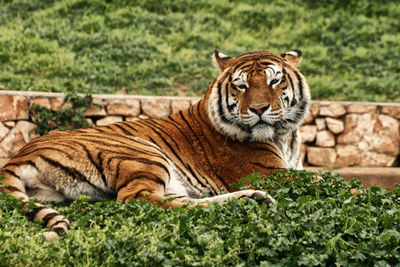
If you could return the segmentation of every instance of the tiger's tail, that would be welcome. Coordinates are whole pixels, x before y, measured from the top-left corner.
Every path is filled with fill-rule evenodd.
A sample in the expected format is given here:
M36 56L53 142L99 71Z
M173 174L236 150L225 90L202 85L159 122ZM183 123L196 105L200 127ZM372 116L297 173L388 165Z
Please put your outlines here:
M17 200L22 200L23 204L23 208L27 213L29 219L33 221L43 221L43 225L51 230L43 234L47 241L50 241L58 237L62 234L68 233L69 229L69 221L65 217L55 210L47 207L42 204L36 202L32 202L29 197L26 191L24 183L21 180L14 172L8 169L3 168L0 172L0 184L5 184L5 187L0 187L0 191L5 192L12 196ZM31 208L30 204L34 204L34 208ZM1 180L4 176L5 179Z

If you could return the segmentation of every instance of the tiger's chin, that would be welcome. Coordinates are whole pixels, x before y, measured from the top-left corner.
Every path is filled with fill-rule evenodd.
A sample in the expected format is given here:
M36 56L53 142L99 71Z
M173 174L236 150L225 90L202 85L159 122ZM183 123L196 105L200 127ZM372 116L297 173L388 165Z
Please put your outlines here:
M265 124L257 124L252 128L251 133L249 137L249 141L254 142L261 142L270 141L274 139L276 132L276 128L275 128L272 126Z

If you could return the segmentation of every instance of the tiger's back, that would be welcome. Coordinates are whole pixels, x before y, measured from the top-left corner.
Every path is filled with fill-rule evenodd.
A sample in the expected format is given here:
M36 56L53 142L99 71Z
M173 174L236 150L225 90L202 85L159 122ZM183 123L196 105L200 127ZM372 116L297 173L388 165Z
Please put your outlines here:
M206 201L222 202L231 197L244 198L266 197L266 202L273 201L265 192L250 190L236 192L229 185L253 172L258 172L265 176L288 166L287 154L282 147L296 146L291 140L289 146L285 142L292 139L305 114L309 100L309 92L301 92L302 99L295 99L296 83L304 90L308 88L303 77L298 75L288 75L293 67L281 59L286 79L279 75L283 94L290 88L293 92L289 100L277 94L277 89L271 93L259 93L260 87L272 90L271 82L278 71L277 67L268 70L262 56L273 62L277 60L277 56L264 52L244 56L245 60L228 64L233 59L216 52L213 57L220 63L221 73L211 85L202 100L188 109L164 118L129 122L123 122L96 128L53 133L36 139L29 143L12 159L0 171L7 178L1 182L9 185L4 190L25 201L33 195L41 202L74 199L81 194L89 195L95 200L115 198L118 200L145 199L153 204L171 197L175 200L159 204L165 208L178 207L190 202L207 206ZM45 225L53 230L47 234L48 240L56 237L58 232L68 232L69 222L57 212L39 204L33 219L44 221ZM284 102L293 107L298 104L298 109L284 118ZM254 67L244 78L243 74L250 61ZM246 84L247 89L240 91L238 83ZM221 191L228 191L233 193L217 196ZM282 105L279 112L276 97ZM292 121L294 126L289 127L288 121ZM294 159L298 161L298 155L294 155ZM200 200L199 196L209 196Z

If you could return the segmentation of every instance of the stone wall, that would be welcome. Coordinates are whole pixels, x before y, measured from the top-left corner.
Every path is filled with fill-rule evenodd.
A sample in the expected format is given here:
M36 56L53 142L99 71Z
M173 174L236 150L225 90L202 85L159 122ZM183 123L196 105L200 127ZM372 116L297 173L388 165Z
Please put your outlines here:
M305 159L305 165L320 166L330 165L339 167L342 166L355 166L386 167L399 166L400 142L400 104L374 103L340 102L332 102L323 101L319 102L313 102L309 115L300 129L303 142L302 149Z
M302 154L305 166L358 166L383 167L400 166L400 104L373 103L313 101L309 115L300 129L303 141L302 148ZM12 91L0 91L0 167L25 144L35 136L32 131L35 127L29 116L29 105L38 104L54 110L60 109L64 94L54 93L26 92ZM101 108L91 107L86 114L90 124L95 125L103 125L120 121L130 121L165 116L187 107L199 100L199 98L175 97L136 96L120 95L93 95L94 102L101 105Z

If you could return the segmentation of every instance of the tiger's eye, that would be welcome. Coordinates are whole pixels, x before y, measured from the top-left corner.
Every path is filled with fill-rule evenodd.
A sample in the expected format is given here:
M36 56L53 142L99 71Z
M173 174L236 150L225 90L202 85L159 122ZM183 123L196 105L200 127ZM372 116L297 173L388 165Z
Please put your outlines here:
M273 79L270 83L271 86L279 82L279 80L277 79Z

